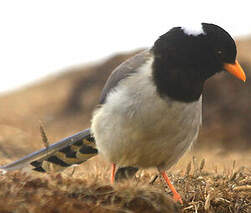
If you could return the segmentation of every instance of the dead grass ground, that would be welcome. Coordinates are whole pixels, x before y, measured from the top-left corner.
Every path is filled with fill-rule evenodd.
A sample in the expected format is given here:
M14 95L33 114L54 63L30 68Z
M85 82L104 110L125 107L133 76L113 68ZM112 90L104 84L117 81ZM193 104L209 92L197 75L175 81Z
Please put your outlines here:
M41 175L37 173L12 172L4 176L0 176L0 212L70 212L159 212L250 212L251 208L251 168L237 166L237 161L228 162L228 167L222 167L221 162L217 160L214 164L214 169L203 160L188 155L181 161L183 165L178 165L169 172L169 176L178 190L182 197L184 202L183 206L175 204L172 200L170 191L159 178L153 185L149 184L156 174L155 170L149 170L139 171L134 179L113 185L109 184L110 169L108 164L97 158L92 160L87 164L79 167L69 168L62 173L58 174Z
M204 116L202 132L198 141L190 152L180 160L178 164L169 171L169 175L183 198L184 206L179 206L172 202L169 189L165 188L159 179L152 185L148 184L156 174L156 170L139 171L135 179L111 186L109 183L110 165L98 157L93 158L88 162L76 168L70 168L59 174L42 175L34 172L12 172L4 176L0 176L0 213L6 212L54 212L168 212L251 212L251 154L250 127L251 119L250 96L251 88L249 83L250 75L249 73L247 82L245 86L225 75L219 76L212 80L212 83L207 85L208 93L215 87L214 91L205 95ZM69 71L49 78L37 84L0 96L0 163L5 164L43 147L39 130L39 120L43 121L49 139L51 143L77 132L89 126L92 111L97 103L98 96L106 78L114 67L134 53L115 56L108 60L95 65L73 68ZM251 41L247 39L239 42L240 61L244 62L246 72L251 69ZM202 164L204 158L206 164Z

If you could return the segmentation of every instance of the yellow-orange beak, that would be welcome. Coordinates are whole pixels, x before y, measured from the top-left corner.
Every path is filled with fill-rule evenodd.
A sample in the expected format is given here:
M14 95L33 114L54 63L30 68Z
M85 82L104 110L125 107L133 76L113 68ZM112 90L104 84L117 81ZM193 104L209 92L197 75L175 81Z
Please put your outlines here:
M224 65L224 69L239 79L245 82L246 81L246 77L245 73L240 65L236 59L235 64L225 63Z

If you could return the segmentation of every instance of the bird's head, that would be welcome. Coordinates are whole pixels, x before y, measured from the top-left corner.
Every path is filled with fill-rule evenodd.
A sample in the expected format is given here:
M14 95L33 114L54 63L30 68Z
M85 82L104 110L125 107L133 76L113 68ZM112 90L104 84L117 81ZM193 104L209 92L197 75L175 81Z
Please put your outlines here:
M216 73L223 70L227 71L243 81L245 81L246 77L244 72L236 59L236 54L237 54L235 42L228 32L216 25L207 23L201 23L196 30L183 27L177 27L173 28L159 38L155 43L152 50L156 59L160 62L159 64L165 65L170 68L178 68L184 72L191 70L194 74L198 74L200 78L204 81Z

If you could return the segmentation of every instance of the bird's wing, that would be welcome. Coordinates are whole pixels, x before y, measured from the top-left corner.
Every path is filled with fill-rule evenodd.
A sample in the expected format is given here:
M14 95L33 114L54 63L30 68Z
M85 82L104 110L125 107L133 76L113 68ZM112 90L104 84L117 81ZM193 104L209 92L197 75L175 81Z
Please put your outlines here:
M141 52L130 58L118 66L111 74L106 82L100 97L100 104L104 104L106 100L106 98L109 92L116 88L116 87L120 81L126 78L137 71L139 67L143 65L151 56L151 53L149 49L148 49ZM119 167L116 173L115 177L116 181L123 179L132 177L138 170L138 168L132 167Z
M58 171L63 169L74 164L78 164L83 162L96 155L98 150L95 147L95 140L91 137L89 128L85 130L63 139L58 142L53 144L48 147L32 153L14 162L4 166L0 166L0 170L3 173L14 170L29 166L32 167L33 170L41 172L54 171Z
M114 70L109 77L104 87L100 97L100 102L98 103L102 104L105 103L108 93L116 87L120 81L126 78L137 71L137 69L147 61L151 56L150 50L148 49L141 52L130 58L121 64L116 68Z

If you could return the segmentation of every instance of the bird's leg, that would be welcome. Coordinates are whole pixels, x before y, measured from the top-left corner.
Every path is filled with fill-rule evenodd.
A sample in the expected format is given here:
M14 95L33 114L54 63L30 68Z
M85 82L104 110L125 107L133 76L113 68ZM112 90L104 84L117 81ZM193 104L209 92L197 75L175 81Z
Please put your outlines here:
M112 166L111 180L111 184L113 184L115 179L115 176L116 164L113 163Z
M173 194L173 199L177 202L181 202L179 203L183 204L183 202L180 195L176 190L174 186L172 184L167 175L165 171L160 171L160 172L166 183L167 183Z

